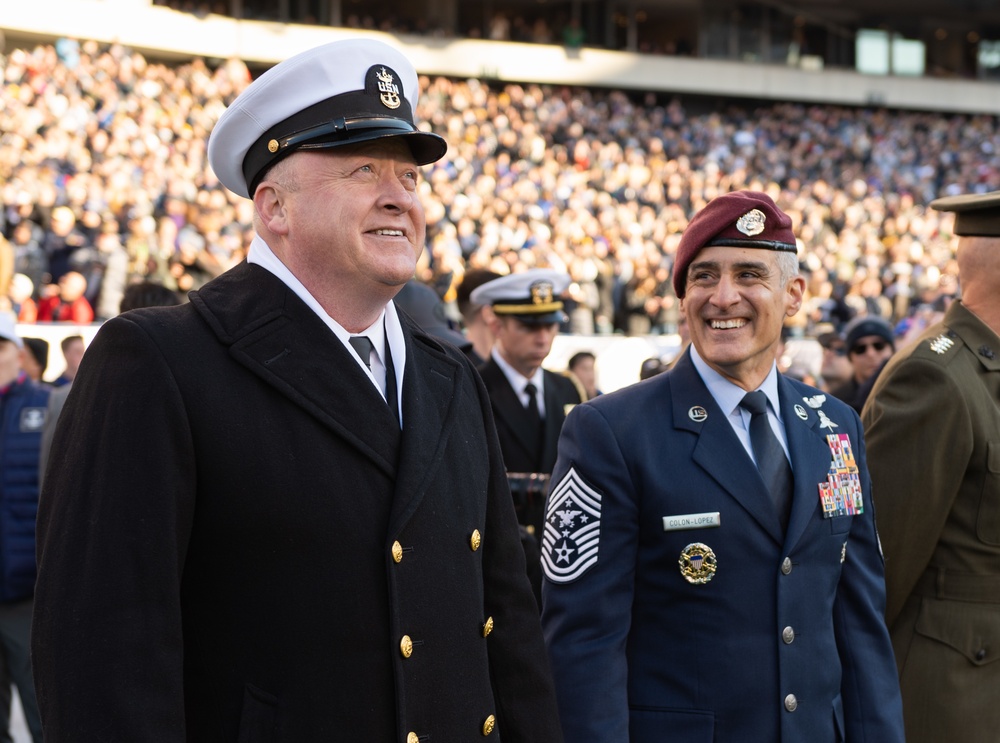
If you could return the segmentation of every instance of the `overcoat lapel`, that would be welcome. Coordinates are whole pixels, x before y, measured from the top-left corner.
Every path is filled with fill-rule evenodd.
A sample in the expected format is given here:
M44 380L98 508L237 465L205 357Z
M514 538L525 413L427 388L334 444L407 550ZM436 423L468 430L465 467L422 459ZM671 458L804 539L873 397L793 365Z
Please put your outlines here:
M673 417L675 428L694 432L698 437L692 452L692 459L723 488L779 543L783 542L778 516L758 470L750 457L745 452L725 414L717 404L692 363L688 350L670 372ZM698 414L692 415L692 409L699 406L707 413L703 421Z
M825 481L832 462L832 454L826 436L839 430L821 427L821 420L814 409L810 407L787 379L779 375L778 384L780 402L794 477L794 495L786 541L788 545L794 545L802 537L819 506L819 484ZM852 447L858 447L858 442L852 441ZM834 424L846 422L833 420Z
M192 294L192 302L236 360L351 444L389 475L395 474L400 442L400 432L385 401L343 345L307 305L277 278L259 266L244 263Z
M460 364L432 345L433 341L422 335L414 335L408 322L404 320L403 325L407 356L403 385L403 431L392 511L390 518L390 534L398 531L420 503L443 460L443 454L453 427L453 421L461 401L455 396L463 370Z

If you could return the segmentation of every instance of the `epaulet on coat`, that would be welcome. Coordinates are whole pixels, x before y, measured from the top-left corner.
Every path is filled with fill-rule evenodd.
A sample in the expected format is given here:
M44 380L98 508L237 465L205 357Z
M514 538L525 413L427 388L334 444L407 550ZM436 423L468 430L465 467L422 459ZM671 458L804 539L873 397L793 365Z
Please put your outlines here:
M946 327L942 327L941 332L924 336L917 340L910 351L910 357L934 361L942 364L946 363L957 354L958 350L964 347L965 343L957 333Z

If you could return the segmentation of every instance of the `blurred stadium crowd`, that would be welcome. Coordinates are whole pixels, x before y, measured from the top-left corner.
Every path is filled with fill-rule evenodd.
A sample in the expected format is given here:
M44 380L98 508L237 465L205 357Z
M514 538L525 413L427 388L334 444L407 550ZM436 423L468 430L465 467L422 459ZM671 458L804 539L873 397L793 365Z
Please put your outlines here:
M680 313L668 279L677 244L690 216L717 194L740 188L765 189L793 219L809 293L802 312L788 324L794 337L842 327L855 314L879 314L903 330L924 312L939 310L958 289L950 236L951 216L926 209L929 200L945 194L1000 190L1000 138L997 117L935 114L813 105L729 103L710 107L703 101L629 96L622 92L438 78L424 79L418 118L450 141L448 155L426 171L421 193L427 211L428 247L418 275L450 303L465 270L484 267L503 273L533 266L553 266L571 273L568 328L572 333L676 333ZM60 292L67 273L82 274L97 320L112 316L125 284L146 278L186 292L242 260L252 234L252 203L229 194L207 167L206 140L218 116L252 77L244 63L230 60L213 69L200 59L172 66L148 60L128 48L67 40L51 45L9 49L4 57L0 120L0 288L16 310Z

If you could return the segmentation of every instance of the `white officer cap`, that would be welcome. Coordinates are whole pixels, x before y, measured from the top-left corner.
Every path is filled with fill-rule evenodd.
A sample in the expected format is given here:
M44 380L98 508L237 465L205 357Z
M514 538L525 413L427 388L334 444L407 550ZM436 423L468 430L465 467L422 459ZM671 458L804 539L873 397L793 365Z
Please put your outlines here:
M23 342L16 330L16 319L13 313L3 311L0 315L0 339L11 341L19 348L23 348Z
M208 152L210 164L220 181L233 192L249 199L269 168L295 150L328 148L386 137L404 136L420 166L439 160L448 148L443 137L416 129L413 113L419 82L414 67L401 52L382 42L369 39L348 39L325 44L294 56L272 67L247 87L221 116L210 137Z
M501 316L514 316L526 323L543 324L563 321L565 317L562 311L563 303L558 297L569 287L572 278L566 273L551 269L531 269L494 279L479 286L470 294L470 301L475 304L492 306L494 313Z

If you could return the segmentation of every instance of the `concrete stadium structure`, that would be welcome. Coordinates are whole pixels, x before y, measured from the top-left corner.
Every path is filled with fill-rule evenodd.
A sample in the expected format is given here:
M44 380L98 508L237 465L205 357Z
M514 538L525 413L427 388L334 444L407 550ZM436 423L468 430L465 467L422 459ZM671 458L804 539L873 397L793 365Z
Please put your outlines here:
M992 0L883 0L832 2L825 0L726 2L699 0L577 0L544 3L550 12L558 6L600 28L626 29L624 48L639 49L643 34L663 34L674 28L684 31L691 54L649 54L603 47L493 41L447 34L470 4L468 0L367 1L359 6L352 0L220 0L216 13L183 12L149 0L36 0L0 4L0 27L9 42L48 41L65 36L125 44L155 58L242 58L252 65L267 66L309 46L360 33L377 35L403 48L421 73L647 91L938 111L1000 114L1000 40L1000 4ZM393 7L451 20L435 33L388 33L335 26L246 19L249 15L290 19L341 18L361 6L367 14L389 13ZM890 72L906 63L935 74L868 74L858 71L860 36L870 23L872 33L884 35L885 68ZM478 14L534 10L538 2L475 0ZM892 41L915 42L895 54Z

